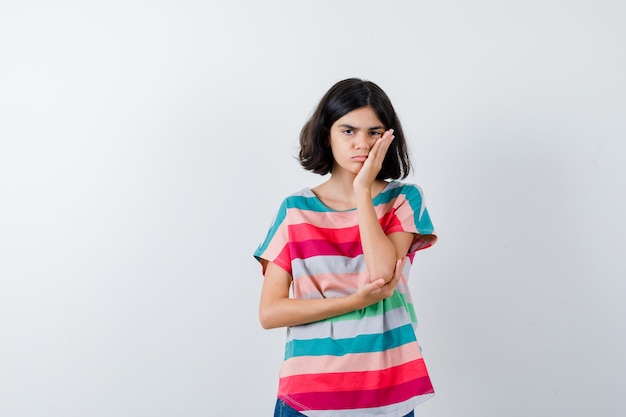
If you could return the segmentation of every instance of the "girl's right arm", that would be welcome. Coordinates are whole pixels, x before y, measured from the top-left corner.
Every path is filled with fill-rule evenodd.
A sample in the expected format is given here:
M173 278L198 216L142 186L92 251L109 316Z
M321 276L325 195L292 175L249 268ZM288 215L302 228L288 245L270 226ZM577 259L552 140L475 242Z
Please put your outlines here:
M290 274L282 268L271 262L267 262L262 289L259 310L259 316L262 327L268 329L310 323L347 313L369 306L392 295L402 275L405 259L397 261L392 280L385 284L384 279L379 279L373 282L365 284L354 293L343 297L315 299L294 299L289 297L289 290L292 278Z

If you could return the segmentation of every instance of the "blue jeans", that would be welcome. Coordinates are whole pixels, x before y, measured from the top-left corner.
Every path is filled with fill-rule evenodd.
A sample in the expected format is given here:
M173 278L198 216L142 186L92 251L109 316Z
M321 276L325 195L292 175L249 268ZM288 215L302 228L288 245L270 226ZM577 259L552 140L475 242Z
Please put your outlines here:
M301 413L300 413L291 407L281 400L277 399L274 413L274 417L296 417L305 416ZM412 411L404 417L414 417L414 411Z

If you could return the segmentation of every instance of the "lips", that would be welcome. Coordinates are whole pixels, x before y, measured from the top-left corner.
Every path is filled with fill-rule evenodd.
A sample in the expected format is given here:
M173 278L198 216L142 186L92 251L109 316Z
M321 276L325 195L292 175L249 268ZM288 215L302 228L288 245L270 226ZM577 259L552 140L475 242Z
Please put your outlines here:
M358 155L360 156L356 156L352 157L352 160L359 162L364 162L367 158L367 156L365 155Z

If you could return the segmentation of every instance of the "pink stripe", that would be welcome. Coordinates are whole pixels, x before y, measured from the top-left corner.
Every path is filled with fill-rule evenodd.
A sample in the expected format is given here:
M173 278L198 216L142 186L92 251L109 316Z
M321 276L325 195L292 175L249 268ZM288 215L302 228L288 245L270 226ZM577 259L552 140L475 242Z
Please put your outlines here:
M316 256L344 256L352 258L359 256L363 253L360 241L347 242L343 243L335 243L331 241L323 240L306 240L308 241L292 242L290 246L291 255L292 259L300 258L301 259L305 259Z
M375 390L313 393L306 393L290 395L279 394L280 398L298 411L309 410L339 410L359 408L367 408L380 407L405 401L413 397L435 393L428 375L400 384Z
M338 362L337 357L331 356L296 356L284 361L280 371L280 378L300 374L305 374L318 373L322 369L326 372L349 372L368 371L388 368L399 365L408 360L419 359L423 357L417 342L413 342L390 350L386 351L384 355L379 352L352 354L342 356Z
M421 377L429 376L422 358L417 360L387 369L361 372L322 373L292 376L280 379L280 392L288 392L291 396L298 393L317 392L360 391L369 391L399 385Z
M358 225L357 210L339 213L335 212L320 212L306 211L296 208L287 209L287 223L293 226L302 223L308 223L316 227L327 229L346 229L346 224ZM388 204L381 204L374 207L377 217L382 221L391 210Z
M287 243L286 234L287 232L286 227L283 223L278 229L275 234L273 239L269 243L262 254L261 253L261 258L274 262L276 258L278 258L282 253L284 259L284 254ZM289 264L291 260L287 259L287 261Z
M319 227L305 223L297 223L289 225L289 232L293 239L297 237L300 241L311 240L329 240L340 243L354 241L359 239L359 230L358 223L350 227L335 228Z
M320 298L329 291L337 291L347 295L350 288L355 289L363 285L367 282L369 276L365 270L360 273L336 274L328 273L315 275L315 278L301 279L295 279L293 282L295 298L306 298L310 295L314 298Z
M406 232L408 229L408 233L413 231L411 230L415 228L405 229L398 218L395 214L390 213L388 216L388 222L385 226L385 233L388 235L397 232Z
M272 261L282 268L290 274L291 274L291 261L289 255L289 251L287 246L286 245L283 249L273 261L272 259Z
M342 213L339 215L335 212L320 212L306 211L296 208L292 208L287 210L288 223L292 225L302 223L309 223L318 227L339 229L344 228L348 224L358 225L356 210Z

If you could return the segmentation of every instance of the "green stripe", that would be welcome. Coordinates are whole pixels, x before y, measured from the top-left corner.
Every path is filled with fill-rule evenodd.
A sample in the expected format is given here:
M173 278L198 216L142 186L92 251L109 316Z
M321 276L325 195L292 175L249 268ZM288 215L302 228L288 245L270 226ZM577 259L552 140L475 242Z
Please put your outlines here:
M417 317L414 309L414 305L412 303L408 303L410 304L407 304L407 310L411 318L411 322L417 324Z
M330 210L321 204L317 203L316 199L312 197L298 196L290 196L283 200L265 239L259 246L253 255L258 259L261 254L265 251L274 237L277 231L286 218L288 209L294 209L309 211L316 211L321 212Z
M284 220L286 216L286 201L283 201L276 215L264 241L261 243L253 255L258 259L262 253L263 254L273 239L276 232Z
M412 320L414 316L413 306L408 304L405 295L401 294L396 290L392 295L392 296L377 303L369 306L365 308L327 319L333 322L352 320L358 320L367 317L381 316L386 312L401 307L403 307L411 314Z
M328 212L333 211L327 207L320 203L316 197L296 196L290 196L286 201L288 208L295 208L301 210L311 211L318 212Z

